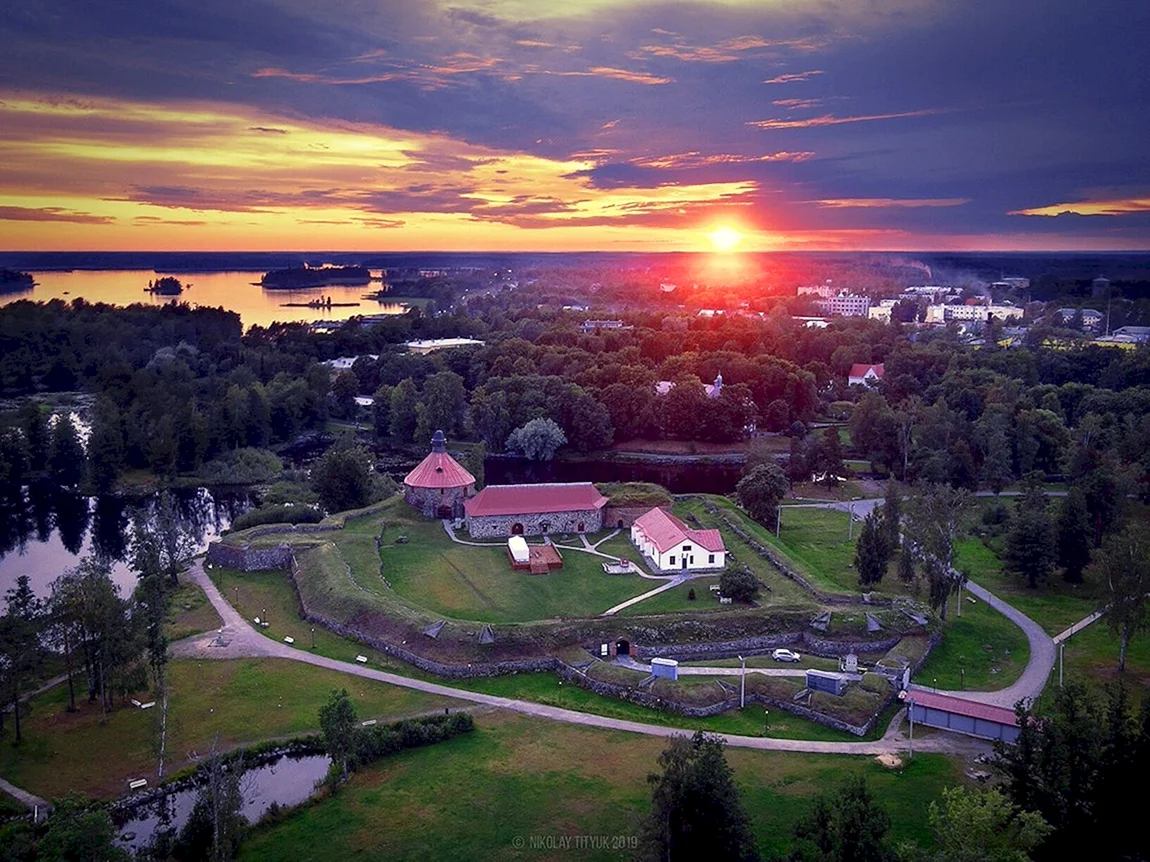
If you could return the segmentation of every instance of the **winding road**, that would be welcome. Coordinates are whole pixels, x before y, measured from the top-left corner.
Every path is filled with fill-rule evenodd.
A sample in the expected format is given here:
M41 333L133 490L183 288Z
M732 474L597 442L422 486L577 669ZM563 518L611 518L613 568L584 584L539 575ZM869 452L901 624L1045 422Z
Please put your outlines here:
M172 646L173 657L204 659L232 659L254 657L269 657L297 661L405 688L569 724L662 737L692 733L689 729L618 719L521 700L490 695L374 669L352 661L339 661L273 640L254 629L224 598L203 569L201 560L196 560L186 574L202 588L224 623L221 630L192 637ZM885 735L877 741L841 742L753 737L731 734L716 734L732 747L766 750L830 754L873 755L894 753L907 747L898 720L892 722ZM942 733L916 741L915 749L922 752L989 751L989 745L973 739L955 739Z

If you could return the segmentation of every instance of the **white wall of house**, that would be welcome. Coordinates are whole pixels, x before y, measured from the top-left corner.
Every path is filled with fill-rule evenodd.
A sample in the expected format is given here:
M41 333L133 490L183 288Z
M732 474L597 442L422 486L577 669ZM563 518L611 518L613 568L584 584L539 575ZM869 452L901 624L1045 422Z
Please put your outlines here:
M711 551L689 540L684 541L665 551L659 552L655 545L649 541L642 531L633 526L631 530L631 542L647 557L654 561L660 570L697 570L720 569L725 566L726 551Z

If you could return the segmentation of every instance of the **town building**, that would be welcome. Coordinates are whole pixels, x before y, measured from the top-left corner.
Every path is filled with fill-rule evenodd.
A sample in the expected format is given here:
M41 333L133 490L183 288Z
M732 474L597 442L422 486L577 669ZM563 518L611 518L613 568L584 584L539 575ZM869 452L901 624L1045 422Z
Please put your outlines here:
M1076 309L1078 308L1059 308L1056 313L1060 319L1060 323L1064 325L1071 323L1080 312L1083 326L1089 328L1093 328L1099 325L1103 319L1103 314L1096 310L1088 308Z
M661 571L720 569L726 564L726 552L720 532L716 529L692 529L675 516L659 508L653 508L635 521L631 528L631 541L652 566Z
M1150 326L1135 326L1129 325L1116 328L1111 335L1121 337L1128 338L1136 342L1142 343L1150 341Z
M870 296L842 293L813 301L812 305L822 314L826 315L848 317L863 317L867 316L871 303Z
M878 320L885 323L890 323L894 307L901 301L897 299L884 299L879 302L878 306L871 306L868 310L867 315L868 319Z
M366 354L362 356L340 357L320 363L326 366L333 371L342 371L351 370L357 359L363 358L373 360L378 360L379 355L375 354Z
M991 317L1000 321L1014 318L1021 319L1024 314L1024 310L1016 306L955 303L957 304L934 304L927 306L925 319L925 323L938 324L947 323L951 321L965 321L986 322Z
M1092 297L1096 298L1107 297L1110 295L1110 290L1111 284L1110 280L1100 275L1092 281Z
M840 292L833 284L830 279L824 283L817 285L801 286L797 288L797 296L816 296L824 298L828 298Z
M558 483L488 486L464 503L466 529L472 537L509 537L513 535L543 535L551 533L579 533L600 531L603 525L603 509L609 501L591 482L578 483Z
M720 372L716 377L714 382L710 384L704 384L704 391L707 398L720 398L723 385L723 380ZM661 396L666 396L676 385L674 381L657 381L654 385L656 395Z
M432 437L432 451L403 480L405 501L429 518L458 518L464 515L464 502L476 494L475 477L459 464L446 450L446 438L441 430L437 430Z
M855 363L851 367L848 373L848 385L860 385L868 387L876 386L883 379L884 369L884 363L873 364Z
M406 346L411 353L423 355L439 350L471 346L482 346L484 341L468 338L458 337L454 338L448 338L421 340L407 342Z
M604 330L623 331L632 329L635 327L626 325L623 320L598 320L588 319L581 325L580 329L586 334Z

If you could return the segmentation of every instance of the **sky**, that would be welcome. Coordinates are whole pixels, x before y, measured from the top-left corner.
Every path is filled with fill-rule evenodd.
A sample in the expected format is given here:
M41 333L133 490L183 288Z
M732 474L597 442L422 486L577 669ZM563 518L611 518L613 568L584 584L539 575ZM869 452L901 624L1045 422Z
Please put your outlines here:
M375 0L6 0L0 7L0 250L707 250L718 244L749 250L1088 250L1150 249L1150 2L1132 0Z

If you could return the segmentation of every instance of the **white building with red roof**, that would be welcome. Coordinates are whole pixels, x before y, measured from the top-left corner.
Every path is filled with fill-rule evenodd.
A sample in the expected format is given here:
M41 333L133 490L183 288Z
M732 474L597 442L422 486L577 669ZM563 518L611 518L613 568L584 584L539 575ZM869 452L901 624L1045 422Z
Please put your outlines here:
M848 374L848 385L861 385L869 387L873 387L883 379L884 369L883 363L873 364L855 363L851 367Z
M476 493L475 478L446 451L446 439L442 431L437 430L432 439L432 452L406 476L403 483L405 501L422 512L425 516L435 518L458 518L464 515L464 502Z
M573 533L598 532L603 527L603 509L609 501L591 482L578 483L553 483L488 486L464 503L467 530L472 537L506 537L514 535L542 535L550 533Z
M637 518L631 528L631 541L645 558L651 561L654 567L662 571L670 571L722 569L726 562L726 552L721 533L716 529L692 529L675 516L658 507Z

